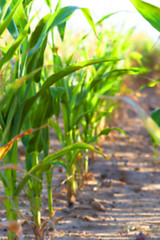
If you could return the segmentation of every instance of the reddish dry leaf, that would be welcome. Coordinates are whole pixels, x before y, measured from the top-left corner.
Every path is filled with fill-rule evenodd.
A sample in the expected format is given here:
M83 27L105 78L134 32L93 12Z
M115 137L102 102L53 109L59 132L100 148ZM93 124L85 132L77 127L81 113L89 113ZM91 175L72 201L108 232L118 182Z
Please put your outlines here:
M9 142L4 146L2 147L0 147L0 160L2 160L2 159L5 155L10 149L15 141L17 141L23 137L23 136L28 135L39 130L48 126L48 124L46 124L36 129L29 129L23 133L16 136Z
M18 240L23 240L23 231L21 225L19 224L15 221L9 221L5 222L0 222L0 228L8 228L9 231L11 231L15 232L16 235Z

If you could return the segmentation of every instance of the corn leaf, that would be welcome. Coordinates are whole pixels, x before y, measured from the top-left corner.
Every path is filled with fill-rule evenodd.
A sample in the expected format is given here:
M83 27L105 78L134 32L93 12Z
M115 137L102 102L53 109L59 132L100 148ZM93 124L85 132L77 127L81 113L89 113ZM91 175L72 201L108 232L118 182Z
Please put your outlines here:
M52 5L51 0L45 0L46 3L51 10Z
M96 21L96 25L100 25L105 19L107 19L115 14L120 13L118 12L115 12L108 14L104 16L97 22Z
M4 64L12 58L15 52L20 45L28 34L28 31L30 27L30 25L34 17L33 17L26 26L22 32L15 41L12 45L0 60L0 70Z
M127 137L127 135L124 130L121 129L117 127L113 127L115 128L106 128L101 131L98 135L98 136L107 135L108 136L110 132L115 130L123 134L125 134L123 135Z
M0 0L0 10L1 8L0 17L0 21L1 23L4 19L6 15L10 5L12 1L13 0L9 0L6 2L5 0L1 1L3 0Z
M44 89L49 87L59 80L60 79L61 79L66 76L76 71L88 66L100 63L109 62L117 61L118 60L101 59L92 59L94 60L90 60L77 63L69 66L65 68L57 73L51 75L45 82L41 88L38 94L38 95L42 93L44 90Z
M6 176L5 177L5 173L4 175L0 170L0 178L2 182L4 187L8 187L9 189L10 185L9 182Z
M40 47L39 51L34 52L33 54L28 56L27 63L27 73L29 73L33 71L33 70L43 66L44 56L44 52L46 47L47 41L47 35L43 40L41 48ZM41 34L46 23L50 17L52 15L48 14L42 18L37 25L35 29L30 38L29 43L30 44L29 48L32 49L36 44L38 39ZM33 78L34 81L39 82L41 77L41 71L37 73Z
M43 40L48 34L50 30L56 26L60 25L63 24L71 17L75 10L81 10L89 23L91 26L94 32L96 32L94 23L89 11L87 8L80 8L76 6L68 6L59 9L51 15L51 16L44 27L44 28L36 44L29 53L29 55L34 53L36 51L41 47L41 44ZM61 32L62 34L62 30L61 28ZM63 35L64 35L63 33L62 37L63 39ZM65 25L64 26L65 28Z
M131 2L140 13L153 27L159 31L160 31L160 8L156 6L149 3L145 2L141 0L130 0Z
M146 128L157 144L160 144L160 129L158 125L151 117L147 115L143 108L142 108L135 102L131 99L127 97L123 96L110 97L108 96L99 96L100 98L107 99L119 99L124 101L130 105L136 112L139 117L140 117L144 124Z
M81 62L71 65L56 73L51 75L44 83L38 93L34 96L26 100L23 107L23 112L22 117L23 115L23 121L24 119L28 113L30 108L31 108L34 103L38 98L45 90L47 88L51 86L56 82L66 76L72 73L85 67L99 63L108 62L117 61L117 60L99 59L93 59L95 60L90 60Z
M95 25L90 13L89 9L85 8L81 8L82 13L83 13L86 18L88 22L92 28L95 34L96 34L96 30Z
M27 24L27 20L23 6L22 1L18 6L17 10L14 15L14 18L13 16L16 25L20 31L25 28L26 24ZM12 7L14 7L15 3L14 4L12 0L11 8Z
M19 5L22 1L23 0L19 0L19 2L18 0L14 7L8 15L5 20L4 19L2 23L0 23L0 34L1 36L4 31L8 26L12 19L12 18L14 15Z
M157 110L154 110L151 114L152 119L156 122L159 127L160 127L160 109L155 109Z
M49 165L58 159L62 158L65 154L72 151L72 150L83 149L88 149L98 153L99 154L106 158L103 154L101 150L92 146L92 145L84 143L76 143L71 145L70 145L50 155L45 158L38 164L33 167L32 168L29 172L29 173L33 175L38 172L42 173L46 168L47 165L49 164ZM18 196L27 182L30 178L30 176L26 175L21 181L17 187L14 194L16 196Z
M25 82L29 79L31 78L43 68L41 67L32 72L28 74L27 75L15 80L15 82L9 85L5 94L4 95L0 100L0 110L5 107L6 107L7 103L11 101L8 101L11 99L16 92L22 85Z
M46 123L49 118L54 115L54 108L52 98L50 91L50 89L46 89L40 98L39 102L35 110L32 115L31 123L33 128L36 128L41 126ZM34 152L41 152L41 151L43 148L43 144L42 140L41 133L40 131L36 132L35 132L30 139L27 145L27 150L29 153Z

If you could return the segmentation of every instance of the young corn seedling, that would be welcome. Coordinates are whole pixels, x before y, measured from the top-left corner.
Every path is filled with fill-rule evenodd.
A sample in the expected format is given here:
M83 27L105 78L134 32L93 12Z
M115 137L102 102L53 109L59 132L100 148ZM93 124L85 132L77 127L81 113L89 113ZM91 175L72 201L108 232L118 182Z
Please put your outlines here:
M100 30L98 33L98 38L95 40L94 49L87 49L83 43L84 39L80 41L80 47L77 47L79 56L79 58L87 59L90 57L94 58L108 56L109 61L104 64L98 64L90 68L82 70L82 71L72 75L67 81L63 80L57 83L54 91L60 92L61 88L61 95L59 95L62 100L61 101L65 134L61 131L60 126L56 125L59 123L53 125L59 138L64 145L71 142L82 141L89 143L93 143L103 134L107 134L110 132L108 127L105 131L100 132L105 126L100 129L99 126L102 119L110 116L114 108L114 103L110 100L107 101L107 108L106 106L106 102L99 99L98 94L106 93L112 96L120 92L120 89L124 75L135 70L129 65L128 61L121 63L122 62L118 59L125 58L125 54L129 49L130 44L126 45L125 43L132 34L133 30L129 31L126 35L118 36L114 30L108 31L107 30L102 33ZM72 168L71 172L75 174L75 171L80 169L77 163L77 159L78 151L74 156L74 161L70 155L68 158L71 163ZM84 152L84 157L83 169L87 174L88 168L88 153ZM63 65L63 61L58 54L56 55L57 63L61 66ZM67 63L74 59L72 54ZM117 41L121 38L121 42ZM76 182L72 185L76 186ZM140 72L140 69L135 72Z

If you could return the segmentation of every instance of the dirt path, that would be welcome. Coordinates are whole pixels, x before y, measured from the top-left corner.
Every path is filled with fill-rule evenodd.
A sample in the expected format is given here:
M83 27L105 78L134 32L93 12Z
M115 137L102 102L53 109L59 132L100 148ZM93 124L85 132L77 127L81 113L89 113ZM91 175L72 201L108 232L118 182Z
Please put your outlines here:
M101 146L104 153L111 160L106 160L96 155L95 159L90 165L90 172L83 188L79 191L74 209L67 209L67 201L65 189L62 188L61 195L55 197L54 206L56 210L55 217L65 217L55 227L53 239L66 240L84 239L103 240L126 239L135 240L140 231L145 235L147 240L152 239L160 239L160 166L158 160L156 164L153 154L153 148L151 143L149 134L144 127L141 121L130 107L122 102L120 113L113 122L111 126L117 126L122 128L129 135L129 140L120 133L116 132L111 133L105 140ZM149 113L158 106L159 89L152 88L142 91L142 96L139 100L140 104ZM58 168L54 170L54 186L64 179L64 174ZM48 212L46 192L44 192L43 197L42 213L44 216ZM26 230L24 233L24 239L35 239L33 232ZM28 214L25 210L24 205L24 200L22 200L22 211L27 218ZM1 228L0 239L5 239L6 233ZM1 218L5 216L1 206ZM53 143L54 147L57 143L54 139ZM44 239L50 239L48 236Z

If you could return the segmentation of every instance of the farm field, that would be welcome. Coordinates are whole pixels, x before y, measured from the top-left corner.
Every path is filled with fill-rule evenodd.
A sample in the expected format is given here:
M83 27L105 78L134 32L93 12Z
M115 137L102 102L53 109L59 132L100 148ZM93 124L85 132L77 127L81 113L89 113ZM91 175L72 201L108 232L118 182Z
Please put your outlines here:
M91 162L87 177L78 193L74 207L70 208L67 207L66 184L62 185L62 183L66 178L64 172L61 167L55 167L53 174L53 187L58 186L53 195L54 201L55 219L62 218L55 226L54 230L53 239L63 239L67 240L82 239L129 239L134 240L138 236L139 232L143 232L147 239L159 239L159 221L160 215L159 211L160 205L159 197L160 185L160 175L159 162L156 161L153 155L154 151L149 135L142 122L137 116L132 108L126 105L122 102L120 107L120 111L116 113L111 125L120 127L127 133L129 140L120 133L114 131L102 141L100 147L109 160L107 160L95 154ZM141 97L138 99L139 103L149 114L152 109L157 107L160 88L149 88L141 91ZM46 220L48 211L47 195L46 190L47 188L45 184L42 196L42 219ZM22 222L25 222L24 219L29 219L29 214L25 204L26 200L23 194L20 197L20 211L23 215ZM33 232L28 224L24 224L24 239L35 239ZM53 131L51 134L51 148L60 148L59 143ZM19 152L19 157L23 166L24 148L20 145ZM5 216L5 211L1 204L1 221ZM1 239L5 239L6 231L0 230ZM46 228L46 239L52 239L47 234L52 233L51 228L48 232ZM138 89L136 82L133 83L134 90Z
M159 231L159 193L160 189L159 180L160 111L159 100L160 89L159 64L159 38L155 43L143 33L136 34L134 26L126 31L124 26L107 26L103 23L113 16L118 17L118 12L109 13L94 23L90 9L76 6L62 6L62 1L58 0L54 9L51 0L43 0L49 12L41 17L38 12L34 12L34 0L8 0L0 2L0 143L0 239L16 240L31 239L41 240L48 239L133 239L137 240L158 239ZM156 30L160 32L160 9L156 6L141 0L129 0L135 8ZM91 29L88 33L84 31L75 32L67 26L68 21L79 10Z
M57 206L61 201L62 207L61 211L57 211L57 215L62 216L62 211L65 219L55 227L55 239L102 239L106 240L113 239L124 239L135 240L141 231L145 235L145 239L159 239L159 222L160 214L159 210L160 206L159 196L160 186L160 177L159 160L157 163L153 155L154 150L149 135L140 119L139 119L131 107L126 107L126 104L122 103L119 114L115 118L112 124L122 128L128 135L130 139L126 139L121 133L113 132L102 141L101 147L103 151L111 160L106 160L96 155L94 160L91 164L90 171L82 189L78 194L77 200L74 209L68 212L65 212L66 199L62 197L56 200ZM159 97L160 89L151 88L143 91L139 102L149 114L152 109L157 107ZM56 173L55 180L60 174Z

